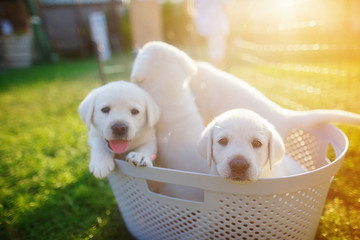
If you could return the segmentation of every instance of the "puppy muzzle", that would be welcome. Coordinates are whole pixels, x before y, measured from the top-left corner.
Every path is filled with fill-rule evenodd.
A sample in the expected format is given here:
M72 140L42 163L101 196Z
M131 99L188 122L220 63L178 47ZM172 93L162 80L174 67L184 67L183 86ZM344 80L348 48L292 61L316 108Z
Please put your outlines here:
M116 123L111 126L113 136L119 138L121 138L125 139L127 137L128 133L128 128L127 124L123 123Z
M234 180L242 181L249 180L248 171L250 165L247 160L242 157L238 157L233 159L229 162L230 174L230 178Z
M128 149L130 141L129 142L128 135L129 129L128 125L122 122L117 122L112 125L111 126L111 136L109 139L105 139L108 149L112 152L117 153L115 154L120 154L124 152Z

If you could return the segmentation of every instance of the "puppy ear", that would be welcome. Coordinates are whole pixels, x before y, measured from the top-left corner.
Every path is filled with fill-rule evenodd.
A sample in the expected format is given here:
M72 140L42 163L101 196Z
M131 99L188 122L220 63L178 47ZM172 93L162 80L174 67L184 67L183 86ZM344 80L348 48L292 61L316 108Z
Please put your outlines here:
M160 117L160 109L156 102L147 94L148 95L146 103L146 113L147 123L150 127L154 127L155 125L158 121Z
M213 160L214 162L213 155L213 125L215 124L210 123L203 131L200 137L200 139L198 143L198 151L200 155L206 159L209 166L211 167L211 164Z
M271 169L275 162L281 160L285 152L285 148L284 143L280 135L275 128L275 127L268 123L268 129L270 132L270 137L268 145L268 158L270 169Z
M140 65L138 64L136 65L134 65L131 73L130 80L133 83L138 84L144 81L145 77L145 72L146 70L142 67L137 65Z
M88 129L90 129L93 113L94 109L95 95L95 91L93 90L94 91L90 92L80 104L78 110L80 116L83 121L86 125Z
M144 47L140 49L136 57L135 56L134 64L133 64L130 78L130 82L137 84L138 84L142 83L145 79L145 77L149 70L147 65L143 63L147 56L144 56L144 53L142 53L144 48Z

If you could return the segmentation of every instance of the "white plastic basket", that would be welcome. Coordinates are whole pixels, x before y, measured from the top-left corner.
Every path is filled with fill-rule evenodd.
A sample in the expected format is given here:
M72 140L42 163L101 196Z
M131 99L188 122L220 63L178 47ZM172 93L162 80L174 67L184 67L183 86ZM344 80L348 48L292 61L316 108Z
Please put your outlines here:
M136 239L177 239L304 239L313 239L315 235L331 181L341 166L348 144L347 137L336 127L329 125L323 125L315 129L301 130L294 130L286 140L287 155L295 159L311 171L304 174L288 177L269 179L261 179L255 182L236 182L209 175L158 168L136 168L123 161L117 161L118 170L108 177L124 220L128 229ZM149 191L146 179L199 188L204 190L204 202L197 202L173 198ZM330 143L337 157L334 161L330 162L327 157L327 150Z

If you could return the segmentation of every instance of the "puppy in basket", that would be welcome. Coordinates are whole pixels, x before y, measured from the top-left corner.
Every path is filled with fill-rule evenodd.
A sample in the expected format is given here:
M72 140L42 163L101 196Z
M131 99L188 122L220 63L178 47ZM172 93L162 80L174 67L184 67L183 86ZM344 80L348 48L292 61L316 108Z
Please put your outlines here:
M115 155L120 159L125 159L131 164L137 166L153 166L152 162L157 150L155 130L155 125L159 119L160 111L157 105L150 96L144 90L132 83L124 81L115 81L95 89L89 93L79 106L79 113L81 118L86 124L89 130L89 138L88 142L91 147L91 156L89 168L95 177L100 178L105 178L114 170L115 166L114 159Z
M150 42L143 47L139 52L134 63L131 75L131 81L137 84L148 92L159 106L161 111L161 115L158 124L156 125L158 145L158 158L162 167L180 170L204 173L208 173L210 170L203 158L198 154L196 145L202 131L205 127L196 106L188 85L188 80L196 73L196 67L194 63L185 53L170 45L160 42ZM161 188L160 192L164 194L185 199L201 201L203 197L201 190L175 185L163 184Z
M360 115L344 111L336 110L321 110L297 111L283 108L270 100L259 91L244 81L230 74L220 70L207 63L197 63L197 73L190 79L190 87L193 94L200 113L205 123L209 123L213 118L228 110L236 108L246 108L254 111L272 123L283 138L286 138L291 131L295 128L300 129L305 129L310 127L314 127L319 124L329 122L340 122L352 124L360 124Z
M281 137L272 124L251 110L243 109L232 109L218 116L206 127L201 136L198 146L199 153L205 158L210 166L215 165L216 173L222 177L240 181L254 181L259 178L288 176L305 172L305 170L294 160L290 158L284 158L285 147Z

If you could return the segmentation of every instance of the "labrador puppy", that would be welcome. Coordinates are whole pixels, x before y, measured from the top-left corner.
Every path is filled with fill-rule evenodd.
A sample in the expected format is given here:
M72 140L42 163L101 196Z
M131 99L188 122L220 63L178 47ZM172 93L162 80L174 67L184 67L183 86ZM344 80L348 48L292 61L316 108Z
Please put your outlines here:
M189 84L200 113L206 124L210 122L213 118L226 111L235 108L244 108L252 110L259 114L273 124L284 139L293 128L304 129L315 126L322 123L329 122L340 122L352 124L360 124L360 115L340 110L321 110L297 111L283 108L278 105L269 99L259 91L244 81L230 74L220 70L207 63L197 63L197 72L191 79Z
M196 71L196 67L193 61L183 52L172 46L162 42L150 42L141 49L135 59L131 75L131 81L137 84L148 92L159 106L161 111L161 115L158 124L156 125L158 145L158 158L162 167L180 170L204 173L208 173L210 169L204 160L197 151L196 145L202 131L205 127L196 106L190 90L188 86L188 81ZM197 190L179 186L164 184L160 193L176 197L193 200L202 200L201 193Z
M79 113L81 118L86 124L89 130L89 144L91 147L91 158L89 168L96 178L104 178L110 174L115 168L114 157L125 159L131 164L138 166L152 166L152 162L157 150L155 130L154 126L157 122L160 116L160 109L150 96L142 89L132 83L124 81L115 81L95 89L89 93L79 106Z
M251 110L243 109L232 109L218 116L206 127L201 136L198 146L199 153L207 160L209 165L215 164L218 176L239 181L254 181L259 178L268 177L278 177L291 175L306 172L296 161L289 158L283 159L285 149L283 141L281 137L272 124Z

